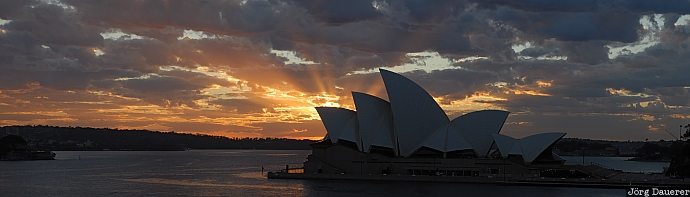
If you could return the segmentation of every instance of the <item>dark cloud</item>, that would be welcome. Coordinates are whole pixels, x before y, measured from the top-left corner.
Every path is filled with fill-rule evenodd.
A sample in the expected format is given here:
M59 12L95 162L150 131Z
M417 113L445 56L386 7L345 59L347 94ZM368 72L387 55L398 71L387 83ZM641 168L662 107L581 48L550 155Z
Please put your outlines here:
M10 120L21 121L32 120L43 119L47 119L56 118L53 116L46 115L40 114L0 114L0 119L3 120Z
M201 94L201 89L208 86L205 84L197 84L187 80L173 77L163 76L151 76L147 78L125 80L121 82L121 86L113 89L115 93L130 97L143 99L152 103L164 106L177 106L183 104L189 106L197 106L193 101L199 99L207 97L202 95Z
M365 73L380 67L392 67L404 64L435 69L426 71L415 70L403 73L448 105L480 92L500 99L471 103L515 112L505 129L508 134L525 135L540 131L567 131L573 137L659 139L665 137L654 132L663 125L675 125L687 120L677 114L690 114L690 100L687 63L690 59L690 26L674 24L682 15L690 13L690 3L686 1L607 0L549 1L536 0L518 1L491 0L483 1L358 0L354 1L271 0L263 1L117 1L24 1L9 0L0 2L0 18L10 22L0 26L0 110L4 111L3 120L25 123L33 122L67 125L77 122L97 126L128 127L200 132L219 131L230 135L300 137L314 137L323 135L323 127L310 110L310 106L336 101L343 106L352 107L350 91L365 92L387 98L378 73ZM407 53L437 52L451 64L431 60L410 58ZM47 116L26 115L28 111L61 111ZM274 50L294 52L294 58L276 54ZM512 47L526 44L530 45L516 53ZM627 47L621 55L615 54L620 47ZM652 21L640 24L642 17Z
M504 134L519 137L531 135L535 133L552 132L567 132L566 137L596 139L608 139L625 141L630 140L659 139L669 140L671 137L663 131L650 132L648 129L649 123L646 121L630 121L633 117L619 115L597 114L586 115L564 114L513 114L508 118L507 123L504 127ZM511 124L511 122L519 123L523 124Z
M495 6L499 5L508 6L520 9L537 12L542 11L580 12L603 12L607 11L622 12L645 12L666 13L670 12L677 13L690 13L690 2L683 0L654 1L640 0L566 0L562 1L536 0L515 1L505 0L485 0L481 1L477 1L479 4L487 6Z
M464 9L467 2L461 1L446 0L436 1L412 0L405 0L404 3L411 17L418 21L437 21L446 19L451 18L456 14L460 12Z
M494 73L482 72L460 69L447 69L449 70L432 71L431 73L419 72L406 73L405 76L419 83L422 87L433 95L443 95L449 99L461 99L472 94L476 91L484 88L486 84L494 81L497 79Z
M166 44L157 40L143 39L139 40L106 41L103 50L104 54L98 58L100 62L98 62L101 66L105 67L138 71L141 72L148 73L157 71L159 65L169 65L175 63L174 55L170 47Z
M561 44L560 47L563 51L562 55L568 56L568 62L582 63L589 64L596 64L605 63L609 61L608 56L609 49L600 41L588 41L584 42L566 42Z
M684 87L666 87L662 88L659 88L651 90L652 94L659 95L662 102L669 105L676 106L686 106L690 105L690 88Z
M297 123L263 123L252 125L262 128L261 133L270 133L275 134L272 136L294 138L302 136L314 137L318 138L324 136L323 123L319 120L313 120Z
M456 27L434 27L438 30L424 31L426 30L413 30L372 21L363 21L365 22L351 23L339 26L319 27L303 33L307 36L298 41L335 45L373 53L402 52L416 52L428 50L438 50L441 52L472 52L468 37L461 34L463 30Z
M200 122L193 123L187 122L166 122L161 125L169 127L174 129L174 131L189 132L203 132L215 135L226 135L231 134L237 132L237 133L248 132L252 133L253 132L257 132L255 128L248 127L235 125L229 125L219 124Z
M336 0L330 1L308 0L294 0L300 5L307 9L309 13L322 20L328 23L335 23L335 24L352 22L362 20L374 19L382 15L373 6L371 0Z
M12 22L5 26L11 31L25 32L29 34L38 42L45 45L66 45L89 46L97 46L102 45L102 38L99 34L101 29L94 27L85 25L80 23L78 16L65 12L63 8L53 5L34 5L36 6L22 8L21 14L11 17Z
M262 110L272 106L265 106L262 104L254 100L254 98L248 98L246 99L220 99L212 101L211 103L214 104L220 105L228 109L233 112L238 113L260 113L264 111Z
M627 42L632 42L638 39L639 19L640 14L625 12L531 12L501 7L496 9L496 19L506 23L520 30L537 39L550 38L567 41L578 41L601 40Z
M34 3L34 1L30 0L6 0L1 2L0 3L0 18L8 18L12 17L17 14L21 13L22 9Z
M172 68L171 70L167 70L157 73L160 75L172 78L173 79L182 79L192 84L196 84L205 87L212 85L218 85L226 87L231 86L237 85L237 83L232 83L226 80L204 74L202 73L176 69Z
M183 29L191 29L207 31L212 33L245 35L272 30L276 27L292 25L296 23L283 24L283 22L289 21L294 18L295 11L287 10L285 3L277 1L247 1L243 3L236 1L182 1L178 2L157 0L151 1L119 1L115 0L99 1L74 1L68 0L67 3L76 7L81 13L85 21L95 24L103 24L125 29L132 27L161 27L171 26ZM124 13L120 10L129 10Z

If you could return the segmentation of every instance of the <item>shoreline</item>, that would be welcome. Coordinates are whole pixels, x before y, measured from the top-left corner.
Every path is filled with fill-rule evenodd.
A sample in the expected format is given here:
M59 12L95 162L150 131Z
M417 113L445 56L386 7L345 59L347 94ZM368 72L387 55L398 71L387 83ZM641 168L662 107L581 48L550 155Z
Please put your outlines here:
M50 150L53 151L62 151L60 152L67 151L72 151L77 152L75 151L90 152L99 152L118 151L123 151L121 152L129 151L133 152L150 151L155 151L176 152L190 151L201 150L287 150L285 151L293 150L297 150L297 151L301 150L306 151L310 149L240 149L234 148L236 149L195 149L175 150L145 150L143 149L139 150L123 149L119 150L115 149L111 150Z
M671 161L671 159L647 159L635 157L632 158L624 160L626 161L630 161L641 162L665 162L670 163Z

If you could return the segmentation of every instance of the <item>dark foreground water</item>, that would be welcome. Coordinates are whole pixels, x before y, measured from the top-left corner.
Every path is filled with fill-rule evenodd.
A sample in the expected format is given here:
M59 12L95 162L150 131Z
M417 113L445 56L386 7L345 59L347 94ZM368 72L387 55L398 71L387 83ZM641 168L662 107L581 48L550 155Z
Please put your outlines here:
M330 197L341 196L499 196L625 196L625 189L609 189L509 186L446 183L390 182L324 181L294 180L268 180L261 173L261 166L268 170L284 168L286 163L298 164L304 161L309 151L253 150L212 150L206 151L155 152L154 151L134 152L105 151L101 152L57 152L57 160L47 161L0 162L0 196L326 196Z

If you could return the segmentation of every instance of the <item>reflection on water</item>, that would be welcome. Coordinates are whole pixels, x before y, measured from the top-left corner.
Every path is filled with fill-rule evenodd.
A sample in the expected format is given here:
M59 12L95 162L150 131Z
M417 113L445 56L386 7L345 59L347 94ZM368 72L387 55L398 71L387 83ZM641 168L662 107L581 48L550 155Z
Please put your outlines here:
M420 196L424 195L439 196L566 196L625 196L624 189L602 189L580 188L505 186L444 183L388 182L325 181L289 180L268 180L260 173L262 165L266 170L275 170L284 168L286 164L295 164L303 162L309 151L282 150L212 150L202 151L159 152L153 151L129 152L57 152L57 161L34 161L0 162L0 190L3 196L330 196Z
M274 190L290 189L301 190L304 188L298 187L286 187L282 186L262 185L250 185L246 184L244 185L240 184L218 183L213 182L213 180L184 180L172 179L150 178L146 178L142 179L123 179L121 180L140 183L159 184L172 185L190 187L223 187L229 189L264 189Z

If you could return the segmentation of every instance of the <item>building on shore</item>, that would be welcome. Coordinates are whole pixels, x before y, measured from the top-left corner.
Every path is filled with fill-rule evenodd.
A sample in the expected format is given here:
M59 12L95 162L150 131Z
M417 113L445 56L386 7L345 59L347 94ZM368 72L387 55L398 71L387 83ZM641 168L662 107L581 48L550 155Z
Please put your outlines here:
M499 110L485 110L468 113L451 120L431 96L422 88L410 79L396 73L381 69L380 73L384 82L389 101L364 93L352 92L356 111L334 107L316 107L328 134L319 142L312 145L313 150L304 164L304 174L397 175L473 176L547 177L562 176L569 177L582 176L582 174L564 167L564 159L552 152L553 145L566 133L541 133L519 139L500 134L501 129L510 112Z

